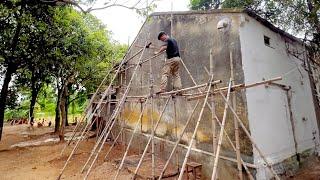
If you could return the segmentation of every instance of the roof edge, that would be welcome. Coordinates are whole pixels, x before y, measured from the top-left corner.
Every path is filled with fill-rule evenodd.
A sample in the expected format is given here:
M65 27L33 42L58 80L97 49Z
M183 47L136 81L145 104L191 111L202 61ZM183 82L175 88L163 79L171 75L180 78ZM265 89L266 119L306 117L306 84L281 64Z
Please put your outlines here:
M262 24L267 27L271 30L290 39L290 40L295 41L301 44L306 45L302 40L292 35L277 27L271 23L267 20L258 15L252 11L247 9L235 8L237 9L218 9L203 11L197 11L193 10L185 11L180 11L160 12L155 12L150 15L151 16L172 15L170 14L177 15L183 15L202 14L206 14L225 13L244 13L248 15L258 21Z

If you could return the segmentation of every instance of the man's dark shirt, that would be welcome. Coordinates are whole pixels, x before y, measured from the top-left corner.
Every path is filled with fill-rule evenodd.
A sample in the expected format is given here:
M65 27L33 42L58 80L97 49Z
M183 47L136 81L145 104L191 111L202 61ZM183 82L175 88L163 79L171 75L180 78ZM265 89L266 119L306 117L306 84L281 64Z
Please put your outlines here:
M167 59L170 59L174 57L180 57L179 50L179 48L175 39L171 38L168 38L166 44L165 44L167 47L166 51L167 55Z

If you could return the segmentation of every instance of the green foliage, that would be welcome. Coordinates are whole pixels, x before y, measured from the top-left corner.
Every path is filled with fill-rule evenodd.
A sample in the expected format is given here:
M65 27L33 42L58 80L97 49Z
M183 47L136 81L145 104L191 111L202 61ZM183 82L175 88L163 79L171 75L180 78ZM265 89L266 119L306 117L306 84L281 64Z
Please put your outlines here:
M190 9L195 10L207 10L215 8L216 10L219 7L220 3L220 1L218 0L190 0Z
M20 116L27 117L31 98L31 89L36 87L40 90L35 107L35 115L44 114L47 116L53 116L55 112L57 100L57 92L66 84L68 84L68 96L72 114L80 114L86 106L88 94L92 93L98 86L108 70L111 68L111 62L117 61L123 57L127 47L119 44L113 43L110 37L110 34L99 20L90 14L85 14L75 10L71 7L67 6L52 7L39 3L31 3L22 10L23 6L17 5L20 1L15 1L18 3L5 4L0 4L0 39L4 43L0 43L0 66L6 68L13 63L17 64L17 70L14 74L15 78L12 84L17 90L20 100L12 98L13 102L20 102L8 108L5 114L6 119ZM10 46L19 26L22 30L18 33L17 44L17 48L14 52Z
M243 8L248 9L254 12L272 23L282 29L291 33L295 35L304 36L304 40L312 47L313 53L318 53L319 55L320 49L320 1L318 0L253 0L223 0L219 1L203 0L190 0L190 9L195 10L199 10L218 9L215 7L224 8Z
M254 0L226 0L222 2L222 8L246 8L250 5L254 3Z

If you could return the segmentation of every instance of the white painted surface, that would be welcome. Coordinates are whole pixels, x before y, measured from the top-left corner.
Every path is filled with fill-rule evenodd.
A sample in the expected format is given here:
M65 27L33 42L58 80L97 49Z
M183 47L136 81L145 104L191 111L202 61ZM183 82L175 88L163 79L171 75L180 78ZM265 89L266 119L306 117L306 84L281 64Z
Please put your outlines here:
M287 54L285 42L282 36L272 31L254 19L246 15L243 15L240 30L240 36L243 68L245 79L245 83L250 83L280 76L283 76L283 80L277 82L292 87L292 109L298 147L298 153L315 147L315 142L319 142L319 135L318 128L308 74L304 69L301 61L291 55ZM246 90L248 113L251 135L259 147L267 158L272 164L280 162L295 154L293 135L288 108L286 92L278 87L270 87L261 86L252 88ZM303 51L303 47L296 43L290 45L290 49L298 50L299 52ZM264 45L264 35L270 37L271 47ZM256 164L261 164L262 160L254 150L254 158ZM313 132L316 132L316 139L314 140ZM305 121L301 120L304 118L308 119ZM264 173L260 171L260 176ZM265 179L267 175L263 175Z

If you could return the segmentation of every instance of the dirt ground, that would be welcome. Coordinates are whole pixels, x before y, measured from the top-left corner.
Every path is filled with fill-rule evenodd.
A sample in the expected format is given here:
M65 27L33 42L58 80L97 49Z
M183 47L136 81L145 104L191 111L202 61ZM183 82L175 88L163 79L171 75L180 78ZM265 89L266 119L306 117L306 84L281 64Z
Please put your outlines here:
M64 143L51 142L44 145L29 147L11 147L20 142L27 141L27 142L44 139L53 138L57 138L57 136L52 134L54 128L45 127L29 129L27 125L16 125L14 126L6 125L4 129L4 134L0 143L0 172L1 176L0 179L11 180L32 180L55 179L58 177L60 170L63 166L71 150L71 146L66 150L63 156L60 156L60 152L64 146ZM82 166L87 159L92 148L93 147L95 138L93 138L88 141L84 141L81 145L74 158L72 158L66 170L61 179L83 179L84 175L80 173ZM115 165L109 162L103 162L103 157L101 156L98 160L98 164L94 167L89 179L111 179L116 171ZM112 151L110 157L115 158L120 158L122 155L124 150L119 147L118 146L117 151ZM124 169L118 179L130 179L131 175L126 171ZM102 154L108 149L106 145Z
M0 168L1 180L32 180L55 179L58 177L60 170L63 166L73 146L70 146L61 157L60 153L65 144L63 143L59 143L56 135L52 134L54 128L44 127L31 129L26 125L14 125L16 126L5 125L2 140L0 143ZM87 159L94 144L95 138L92 139L85 141L81 144L79 149L71 160L61 179L69 179L74 180L83 179L84 175L79 172ZM99 156L98 161L88 179L112 179L116 171L114 160L121 158L124 152L124 147L116 146L109 156L112 159L107 162L103 162L103 156ZM317 159L311 159L310 162L304 165L301 170L296 176L285 178L287 179L320 180L320 161ZM118 179L126 180L131 178L131 174L127 170L122 170ZM109 146L107 143L101 154L105 154ZM44 141L45 140L52 139L40 145L34 142ZM27 146L26 142L35 144L32 146ZM70 126L68 131L71 131Z

